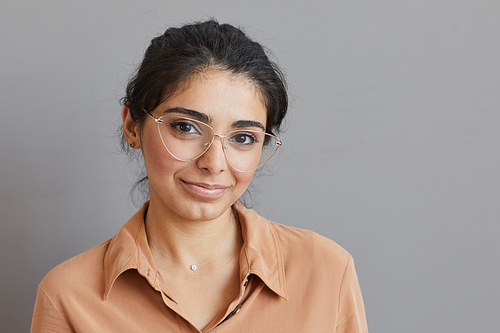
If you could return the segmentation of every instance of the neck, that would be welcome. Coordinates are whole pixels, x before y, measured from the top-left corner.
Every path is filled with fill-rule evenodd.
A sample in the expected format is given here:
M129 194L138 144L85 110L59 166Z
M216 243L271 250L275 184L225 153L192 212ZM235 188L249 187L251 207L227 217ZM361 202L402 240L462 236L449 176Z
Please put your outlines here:
M161 210L151 201L145 220L148 241L156 264L160 267L176 267L193 270L213 266L228 259L228 256L235 256L241 248L242 242L240 230L235 213L230 208L216 219L208 221L195 221L184 219L174 214L168 214Z

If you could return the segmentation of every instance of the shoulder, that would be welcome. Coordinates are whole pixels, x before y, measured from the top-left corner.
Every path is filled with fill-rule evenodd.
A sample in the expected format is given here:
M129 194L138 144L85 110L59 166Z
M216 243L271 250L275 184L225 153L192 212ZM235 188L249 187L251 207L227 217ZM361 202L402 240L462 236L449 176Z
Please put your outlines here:
M285 225L274 222L268 221L272 229L274 229L280 241L284 259L308 262L315 265L319 264L323 264L335 265L337 268L346 267L351 260L351 255L342 247L334 241L315 232Z
M40 286L45 292L55 298L59 295L69 296L70 292L79 290L84 291L91 287L94 288L99 285L103 285L102 281L104 274L104 257L110 243L111 239L94 247L63 262L52 269L41 281ZM96 283L98 279L102 283Z
M289 226L271 221L257 214L254 210L246 208L239 203L236 208L240 218L240 222L243 222L246 235L249 241L257 248L261 251L265 251L269 247L266 243L274 242L276 245L276 251L280 252L283 259L283 263L289 267L294 267L299 266L320 268L322 264L327 263L330 267L334 266L336 270L346 267L352 259L349 253L337 243L327 238L312 231Z

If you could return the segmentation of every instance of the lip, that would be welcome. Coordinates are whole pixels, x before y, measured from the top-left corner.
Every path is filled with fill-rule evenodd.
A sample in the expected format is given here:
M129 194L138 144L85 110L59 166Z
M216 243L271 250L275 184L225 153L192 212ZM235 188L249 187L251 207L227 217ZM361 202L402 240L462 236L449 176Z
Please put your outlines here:
M182 183L193 193L201 197L214 198L221 196L230 186L226 186L218 184L212 184L193 182L182 180Z

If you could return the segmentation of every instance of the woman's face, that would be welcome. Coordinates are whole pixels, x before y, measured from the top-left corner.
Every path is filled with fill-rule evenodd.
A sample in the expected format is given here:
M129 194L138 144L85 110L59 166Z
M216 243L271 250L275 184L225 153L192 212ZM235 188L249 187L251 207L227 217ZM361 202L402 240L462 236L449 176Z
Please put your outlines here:
M148 117L145 121L140 133L140 146L142 150L149 179L151 194L151 206L162 207L165 214L190 220L201 220L206 221L215 219L226 213L244 192L249 184L254 172L240 172L233 169L227 162L223 152L221 139L216 138L207 152L196 160L186 162L177 160L169 154L163 145L154 120ZM207 122L217 134L225 135L228 131L243 127L244 129L263 130L258 124L265 128L267 112L261 95L254 84L244 77L234 75L224 71L214 70L198 74L188 80L186 88L179 91L151 112L157 118L166 115L177 115Z

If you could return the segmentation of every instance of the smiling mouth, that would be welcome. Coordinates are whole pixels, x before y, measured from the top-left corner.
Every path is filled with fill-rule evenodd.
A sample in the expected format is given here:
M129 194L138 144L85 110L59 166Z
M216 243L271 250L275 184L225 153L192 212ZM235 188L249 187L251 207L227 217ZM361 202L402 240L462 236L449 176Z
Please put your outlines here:
M188 189L192 192L200 196L205 197L217 197L223 194L229 187L227 186L219 185L217 184L213 185L202 183L193 183L182 180L182 183L185 184Z

